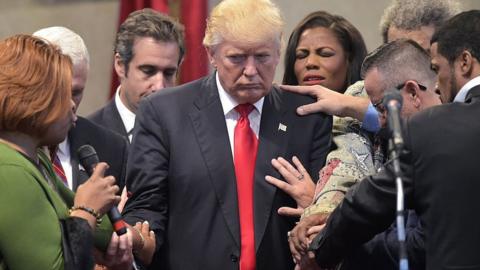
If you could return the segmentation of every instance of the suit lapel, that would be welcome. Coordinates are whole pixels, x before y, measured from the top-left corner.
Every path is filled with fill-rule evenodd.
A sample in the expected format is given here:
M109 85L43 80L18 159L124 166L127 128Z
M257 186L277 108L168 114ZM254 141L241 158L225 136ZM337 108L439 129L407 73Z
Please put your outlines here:
M254 197L254 207L255 241L256 250L258 250L269 220L271 216L272 205L277 188L265 181L265 176L270 175L281 178L278 172L272 167L271 162L272 159L280 156L284 156L287 144L288 134L288 124L285 114L285 106L282 106L280 91L274 88L269 95L266 95L262 111L259 136L259 144L257 154L255 170Z
M69 131L68 136L70 147L69 145L70 157L70 161L72 168L72 189L76 190L79 185L84 183L88 179L88 175L84 172L79 170L79 161L77 153L77 149L81 147L82 145L91 143L86 139L83 134L87 131L84 127L84 123L85 119L79 117L76 126Z
M478 85L469 90L466 96L465 102L467 103L471 103L474 100L476 100L480 98L480 85Z
M231 150L225 119L215 82L215 74L204 81L201 87L199 97L195 102L195 107L190 115L194 131L205 163L221 209L233 238L238 246L240 246L240 236L236 184L233 160Z
M103 122L106 123L107 127L112 130L127 138L128 143L129 142L127 132L122 120L120 114L117 109L115 102L115 98L113 98L106 107Z
M79 167L79 163L76 151L80 146L78 142L78 139L75 133L75 128L70 129L68 136L69 141L70 161L72 168L72 189L75 191L80 184L79 181L80 176Z

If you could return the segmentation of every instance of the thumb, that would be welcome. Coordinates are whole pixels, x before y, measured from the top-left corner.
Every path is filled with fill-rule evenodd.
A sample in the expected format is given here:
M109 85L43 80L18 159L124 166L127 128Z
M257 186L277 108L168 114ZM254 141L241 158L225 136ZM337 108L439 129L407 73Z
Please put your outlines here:
M95 167L92 176L92 178L103 178L107 169L109 168L108 164L104 162L99 162Z
M284 216L296 217L300 217L303 213L303 209L299 208L283 207L282 207L278 209L278 214Z

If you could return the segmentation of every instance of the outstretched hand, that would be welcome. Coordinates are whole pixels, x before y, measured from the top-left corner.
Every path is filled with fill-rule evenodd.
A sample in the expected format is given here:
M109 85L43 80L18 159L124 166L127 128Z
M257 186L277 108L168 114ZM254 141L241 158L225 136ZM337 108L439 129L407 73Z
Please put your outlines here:
M272 160L271 162L273 167L281 174L285 181L279 179L268 175L265 178L266 181L280 189L292 197L297 202L297 208L285 207L279 208L278 212L280 215L293 216L301 216L304 209L311 204L315 191L315 184L306 170L298 158L294 156L292 160L295 167L291 165L288 161L281 157Z
M279 87L283 90L300 94L311 96L316 99L316 102L298 107L296 112L300 115L306 115L321 112L340 117L351 117L362 121L370 103L369 98L357 97L343 94L319 85L309 86L300 86L280 85Z

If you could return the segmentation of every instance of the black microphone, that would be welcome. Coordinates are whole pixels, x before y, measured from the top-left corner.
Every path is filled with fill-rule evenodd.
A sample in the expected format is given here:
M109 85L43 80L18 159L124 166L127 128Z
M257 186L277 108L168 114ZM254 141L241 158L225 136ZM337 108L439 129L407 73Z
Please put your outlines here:
M404 196L402 178L402 174L399 159L399 155L403 149L404 143L402 132L400 113L402 107L403 99L398 90L390 90L385 93L383 105L388 111L388 123L392 136L390 141L391 157L393 164L393 169L395 176L395 180L397 191L397 215L396 219L397 229L397 235L399 243L399 270L408 270L408 260L405 241L406 237L405 233L404 212Z
M95 150L92 146L88 145L82 145L77 151L77 153L80 163L84 168L89 176L93 175L94 168L99 162L98 156ZM125 234L127 231L126 226L118 209L115 205L108 211L108 216L112 224L115 231L118 236Z
M403 102L403 98L397 89L393 90L387 91L384 97L383 106L387 109L388 113L388 125L390 129L392 136L393 143L396 149L402 149L404 144L403 136L402 134L401 119L400 114Z

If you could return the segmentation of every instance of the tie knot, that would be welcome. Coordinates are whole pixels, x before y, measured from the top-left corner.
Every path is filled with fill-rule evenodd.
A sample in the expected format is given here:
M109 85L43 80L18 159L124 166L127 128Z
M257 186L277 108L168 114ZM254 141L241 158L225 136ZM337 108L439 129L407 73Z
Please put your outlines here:
M253 111L254 107L252 104L248 103L244 104L240 104L235 107L235 109L240 115L240 117L248 117L249 114Z
M53 145L55 146L50 146L48 147L50 156L50 160L51 158L52 162L57 154L58 149L58 145Z

